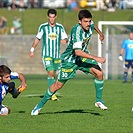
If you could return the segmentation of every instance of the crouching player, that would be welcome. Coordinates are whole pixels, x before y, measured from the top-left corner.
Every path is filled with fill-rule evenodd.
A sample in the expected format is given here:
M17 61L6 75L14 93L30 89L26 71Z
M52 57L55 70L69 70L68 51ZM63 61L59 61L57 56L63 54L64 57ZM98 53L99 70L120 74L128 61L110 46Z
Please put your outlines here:
M0 68L0 115L8 115L10 112L10 108L2 104L3 99L4 99L8 92L12 95L13 98L17 98L20 93L25 90L27 86L25 76L21 73L16 72L12 72L7 66L3 65L1 65ZM19 79L20 81L20 85L16 90L15 86L15 83L13 82L9 82L13 79Z

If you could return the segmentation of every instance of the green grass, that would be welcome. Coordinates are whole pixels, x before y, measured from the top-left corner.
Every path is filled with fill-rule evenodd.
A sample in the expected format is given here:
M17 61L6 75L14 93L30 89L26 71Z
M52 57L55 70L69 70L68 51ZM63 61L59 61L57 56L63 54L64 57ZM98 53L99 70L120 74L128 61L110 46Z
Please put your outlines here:
M88 77L85 75L78 75L73 79L67 82L65 86L60 90L59 90L57 94L59 99L58 101L53 101L49 100L42 110L38 116L31 116L30 113L34 107L41 99L47 88L47 84L46 75L33 75L29 76L26 74L28 87L27 90L22 93L17 99L13 99L9 93L6 97L3 102L4 105L8 105L11 109L11 113L7 116L1 116L0 120L0 130L4 133L53 133L51 132L58 133L131 133L133 124L133 116L131 112L131 107L133 106L131 97L132 97L132 83L123 84L121 80L111 80L105 81L104 87L103 98L105 102L109 109L107 111L103 111L98 108L94 107L95 95L95 90L93 85L93 81L92 77ZM16 79L16 83L18 86L19 81Z
M18 10L12 10L8 11L7 9L1 8L0 11L0 16L2 15L6 17L8 20L8 24L7 22L8 27L11 27L12 25L12 21L15 15L21 18L23 27L24 34L36 34L38 29L39 25L47 21L47 9L27 9L23 12L19 12ZM98 24L98 21L133 21L133 11L132 9L122 10L118 10L118 8L115 12L101 11L93 11L90 9L89 9L91 12L93 16L93 22L94 20L95 24ZM57 22L62 23L64 26L66 30L67 34L70 34L70 31L73 25L76 25L74 24L78 23L78 19L77 14L78 16L78 11L66 12L65 9L58 9L57 8L58 14Z

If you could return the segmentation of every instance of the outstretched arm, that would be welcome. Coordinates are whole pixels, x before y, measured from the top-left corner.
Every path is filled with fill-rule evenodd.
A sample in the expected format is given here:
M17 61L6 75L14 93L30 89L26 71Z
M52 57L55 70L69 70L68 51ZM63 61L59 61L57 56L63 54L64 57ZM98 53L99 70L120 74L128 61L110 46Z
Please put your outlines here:
M75 50L75 55L78 56L85 58L86 58L90 59L95 60L100 63L105 63L106 59L102 57L95 56L90 54L88 54L81 50Z
M18 86L19 92L20 92L24 91L26 88L27 87L26 80L25 76L21 73L18 73L18 77L20 81L21 82L19 88Z
M95 31L96 30L100 37L99 38L101 42L104 40L104 35L103 34L95 24L94 26Z

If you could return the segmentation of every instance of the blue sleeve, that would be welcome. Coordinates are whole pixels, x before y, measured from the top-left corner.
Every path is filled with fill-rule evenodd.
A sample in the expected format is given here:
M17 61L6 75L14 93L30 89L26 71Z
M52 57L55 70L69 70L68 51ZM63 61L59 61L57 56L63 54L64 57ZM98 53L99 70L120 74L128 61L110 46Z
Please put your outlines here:
M18 79L19 77L18 78L18 73L16 72L11 72L10 77L12 79Z

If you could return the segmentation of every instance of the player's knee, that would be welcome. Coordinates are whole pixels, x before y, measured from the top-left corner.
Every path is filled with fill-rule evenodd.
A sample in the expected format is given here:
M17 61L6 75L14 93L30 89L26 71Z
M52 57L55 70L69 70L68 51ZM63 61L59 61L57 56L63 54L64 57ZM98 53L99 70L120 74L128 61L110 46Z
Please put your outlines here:
M55 89L56 91L62 88L63 84L62 86L62 83L56 82L55 85Z
M100 67L98 65L94 65L93 68L98 69L96 70L102 71Z
M103 72L102 71L98 71L97 74L97 78L100 80L104 79L103 78Z
M55 73L54 70L50 70L52 71L48 71L48 76L51 77L55 77Z

